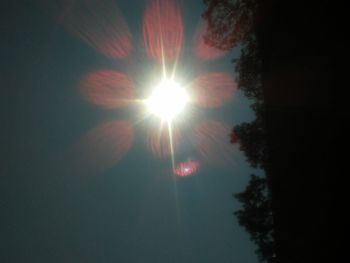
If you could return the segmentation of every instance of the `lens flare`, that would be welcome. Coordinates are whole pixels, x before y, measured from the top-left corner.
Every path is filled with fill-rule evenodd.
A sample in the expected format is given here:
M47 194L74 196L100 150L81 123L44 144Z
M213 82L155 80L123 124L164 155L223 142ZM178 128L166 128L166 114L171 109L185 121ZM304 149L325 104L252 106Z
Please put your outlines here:
M219 49L206 43L204 37L207 31L208 26L206 22L201 22L198 27L194 37L194 49L195 53L199 59L206 61L217 59L225 55L228 52Z
M185 89L179 86L180 85L173 80L169 79L164 79L153 91L150 97L145 102L147 106L149 112L156 115L163 120L170 121L180 113L185 107L189 99L188 95Z
M237 84L228 74L217 72L209 73L200 76L195 79L192 84L192 93L193 101L200 106L206 108L217 108L221 106L231 100L237 88Z
M77 36L89 45L108 57L115 58L124 58L128 56L132 50L131 37L128 27L121 14L114 0L76 0L72 1L56 0L58 8L54 11L58 17L60 23L62 23L72 34Z
M199 162L195 161L185 161L187 162L182 162L178 164L174 170L175 175L179 176L180 177L185 177L190 176L196 173L199 167Z
M234 149L229 141L230 132L231 130L227 126L220 122L212 120L208 120L202 122L195 126L192 132L191 136L194 144L198 152L204 159L207 163L224 166L230 166L234 160Z
M125 121L110 121L101 124L97 127L91 130L81 138L73 148L70 156L72 163L74 172L81 175L96 175L101 173L110 168L119 162L129 150L132 144L134 136L133 133L133 129L129 122Z
M132 102L134 98L134 86L132 81L124 74L117 71L109 70L103 70L91 73L81 80L79 88L81 93L87 100L96 105L101 107L113 109L114 108L120 108L128 106Z
M187 103L193 103L205 108L217 108L231 100L237 88L237 84L229 75L219 72L214 72L201 75L184 87L175 81L176 70L179 65L179 58L183 42L183 24L181 12L177 0L148 0L142 23L143 43L148 56L160 62L162 67L161 82L156 85L148 98L135 98L135 89L133 81L125 74L115 70L101 70L90 73L79 82L79 90L84 98L96 106L112 109L119 109L127 106L134 102L147 108L147 112L158 117L161 121L159 130L152 129L148 132L146 140L148 147L155 156L161 158L167 156L171 156L172 171L176 176L184 177L192 175L198 171L200 163L202 168L206 163L230 165L233 160L233 148L229 141L230 129L218 121L211 120L200 123L193 128L190 138L199 154L198 161L190 161L177 163L175 159L175 151L180 148L180 134L176 124L181 124L181 119L173 120L185 111ZM125 58L129 56L132 50L131 37L128 27L117 7L115 0L52 0L53 4L45 5L60 9L56 17L69 31L109 58ZM132 145L134 137L134 131L132 125L126 121L110 121L102 124L88 132L73 148L71 159L76 160L74 167L80 174L98 174L118 163L128 151ZM206 61L218 58L225 53L206 44L203 38L207 30L207 24L202 23L199 27L195 36L195 53L199 59ZM172 67L167 73L167 66ZM150 115L146 114L141 117Z
M180 142L180 133L179 129L175 128L172 128L172 131L170 135L168 128L169 127L161 127L158 129L154 127L150 128L149 128L147 136L146 141L148 147L155 157L160 158L162 158L170 156L175 153L178 146ZM171 134L172 138L169 138ZM171 144L172 141L172 146Z
M146 50L149 56L159 61L166 60L175 60L180 54L183 38L183 26L181 12L176 0L150 0L145 10L143 22L143 39Z

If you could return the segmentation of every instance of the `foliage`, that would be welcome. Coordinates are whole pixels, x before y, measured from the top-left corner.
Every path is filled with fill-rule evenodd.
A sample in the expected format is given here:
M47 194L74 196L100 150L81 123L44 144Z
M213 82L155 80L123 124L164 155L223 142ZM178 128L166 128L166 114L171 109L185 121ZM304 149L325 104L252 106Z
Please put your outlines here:
M262 64L258 42L254 33L254 27L258 5L258 0L203 0L206 6L206 10L202 16L207 21L208 27L207 33L204 37L206 44L213 46L222 50L227 50L236 47L239 43L242 47L240 58L232 61L235 63L235 70L238 74L237 80L239 89L243 92L246 97L252 101L251 107L256 115L256 119L249 123L245 122L235 126L232 131L231 136L231 142L239 144L240 150L244 152L247 160L253 168L267 168L267 154L266 135L264 111L264 99L262 87ZM242 204L242 208L234 213L237 217L240 225L244 227L251 236L251 238L258 247L257 251L260 261L272 262L276 262L274 255L273 220L266 178L262 178L251 174L251 178L246 190L233 196Z
M244 93L249 99L258 100L260 101L263 100L263 96L261 84L261 72L262 68L258 45L257 41L254 35L250 35L244 42L239 59L232 61L236 63L235 70L238 74L238 86Z
M259 55L259 51L256 39L253 35L248 37L241 52L241 55L236 62L235 70L238 74L238 88L243 91L244 95L253 102L251 106L257 118L252 122L248 123L246 122L238 125L233 128L232 133L237 138L236 141L231 140L232 143L239 143L241 152L242 150L245 154L248 162L255 168L267 168L267 154L268 156L266 141L266 134L264 112L264 102L261 77L261 60Z
M257 119L250 123L245 122L241 124L234 127L232 133L237 137L237 141L239 144L240 150L244 152L246 156L247 160L253 168L266 168L267 164L267 150L265 138L265 130L261 126L260 119Z
M273 219L271 210L270 199L268 193L266 178L259 177L253 174L252 173L250 181L245 191L234 195L235 198L242 204L242 208L234 213L237 217L240 225L244 227L251 236L251 239L258 245L257 253L261 261L274 262L274 249L273 226Z
M245 96L253 102L251 107L256 114L256 120L251 123L243 123L234 127L231 136L231 143L240 143L240 148L245 154L249 163L255 168L266 168L267 154L265 136L264 108L261 75L261 61L258 43L254 34L254 16L258 7L258 0L204 0L206 9L202 16L207 21L208 25L207 33L204 37L206 44L223 50L227 50L234 47L239 43L243 46L239 59L232 61L236 63L235 68L237 75L238 88L243 92Z

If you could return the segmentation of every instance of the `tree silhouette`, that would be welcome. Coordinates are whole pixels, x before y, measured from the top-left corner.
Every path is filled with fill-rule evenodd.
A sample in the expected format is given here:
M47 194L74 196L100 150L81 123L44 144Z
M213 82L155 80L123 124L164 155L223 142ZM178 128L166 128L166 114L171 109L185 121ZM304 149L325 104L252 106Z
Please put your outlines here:
M260 261L275 262L274 245L273 220L269 194L268 191L266 179L252 174L248 185L243 192L233 195L242 205L242 208L234 213L237 217L240 225L244 227L250 235L253 242L258 246L257 253Z
M234 61L238 79L238 88L253 102L251 108L256 112L256 120L250 123L243 123L234 127L231 136L231 142L239 145L253 167L265 168L269 188L273 205L273 216L275 224L275 251L279 262L318 262L322 260L333 261L338 250L333 248L334 240L332 220L335 214L333 208L335 187L331 186L329 174L333 174L340 164L333 164L329 159L329 153L334 152L334 138L324 134L338 134L329 131L335 127L324 125L343 112L336 102L339 76L338 63L345 49L345 22L342 18L342 8L327 1L306 2L301 6L289 1L259 1L259 6L253 5L251 16L241 15L248 12L242 8L238 11L233 3L249 6L251 0L206 0L206 9L203 16L209 26L205 40L208 45L227 50L237 46L242 47L241 57ZM264 215L269 218L269 214L262 208L266 206L256 192L260 192L259 179L252 179L246 191L238 195L243 206L236 214L240 222L248 231L259 248L260 258L269 261L276 260L272 257L273 245L268 238L262 238L267 231L269 224L264 222ZM247 20L247 26L242 33L239 21L244 16ZM268 135L269 157L262 139L266 133Z
M234 47L239 43L242 45L241 54L239 58L232 61L236 63L235 68L237 75L238 88L243 92L245 96L253 102L251 106L256 115L256 120L251 123L243 123L234 127L231 136L231 143L240 143L240 148L245 154L249 163L255 168L265 168L266 164L267 154L265 136L264 106L261 79L261 61L259 49L257 41L253 32L253 27L258 4L256 0L203 0L206 6L206 10L202 16L207 21L208 29L204 39L207 44L223 50L227 50Z
M262 101L263 99L262 85L261 79L262 65L261 58L257 41L255 35L249 35L244 41L243 45L239 59L234 60L232 61L236 63L235 70L238 73L237 80L239 88L243 91L245 96L250 99Z
M208 27L207 33L204 37L205 44L224 50L228 50L241 44L241 54L239 58L233 61L237 75L238 88L243 92L246 97L252 101L251 107L256 115L256 119L249 123L245 122L235 126L230 136L232 143L239 144L240 150L243 151L248 161L253 168L267 168L267 149L266 138L264 97L262 87L262 63L259 45L254 33L254 26L256 19L256 14L258 7L258 1L254 0L203 0L207 7L202 16L207 21ZM259 177L255 175L252 175L246 190L233 196L242 204L242 208L234 213L237 217L239 222L247 231L258 248L256 252L261 261L272 262L276 262L274 251L273 220L271 206L271 199L268 190L266 178Z
M232 143L239 143L240 150L244 152L248 162L250 163L253 168L266 168L267 164L267 149L265 137L265 131L261 123L261 118L256 118L253 122L249 123L246 122L236 126L233 129L231 136L237 139L235 141L231 139Z
M261 60L258 45L255 36L251 35L246 40L241 52L240 58L236 60L235 70L238 74L238 88L243 91L244 95L253 102L251 107L255 113L256 118L253 122L240 124L234 127L232 131L231 138L237 138L230 141L231 143L240 143L240 150L244 152L247 158L247 161L255 168L266 168L267 164L267 153L264 110L264 101L261 78Z
M268 155L266 141L265 116L264 98L263 94L261 76L261 60L258 46L254 35L248 37L241 52L241 56L235 61L236 65L235 69L238 74L238 88L243 91L244 95L253 102L251 105L252 110L255 112L256 118L252 123L243 123L238 125L233 128L231 136L231 143L240 143L240 150L244 152L247 158L247 161L255 168L266 168Z

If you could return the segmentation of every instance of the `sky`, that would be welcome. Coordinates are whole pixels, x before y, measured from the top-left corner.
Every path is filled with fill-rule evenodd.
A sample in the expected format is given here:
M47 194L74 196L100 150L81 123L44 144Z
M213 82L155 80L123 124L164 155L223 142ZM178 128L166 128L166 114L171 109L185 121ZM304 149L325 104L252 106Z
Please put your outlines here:
M233 193L243 191L251 173L261 173L250 168L241 152L227 140L227 145L232 148L233 165L228 167L205 163L194 147L187 143L187 133L196 123L210 119L231 127L244 121L250 121L255 117L249 107L249 102L238 90L232 100L216 110L197 109L192 117L184 120L184 141L175 156L175 161L199 160L199 170L190 177L176 178L171 172L171 159L154 157L145 144L144 139L149 124L155 121L151 118L139 120L139 110L132 108L114 110L97 107L82 98L78 87L81 80L92 72L107 69L124 72L137 84L138 94L143 94L145 88L142 84L158 74L158 64L148 57L143 44L141 31L146 2L133 0L116 1L131 33L133 50L128 60L108 57L90 46L55 20L47 5L41 5L32 1L12 1L7 3L2 15L1 68L1 130L0 205L1 211L0 262L221 262L256 262L255 247L232 213L239 208L239 203L232 197ZM70 167L70 163L80 159L82 138L105 122L126 119L132 126L134 137L131 145L119 161L98 173L85 175ZM184 27L184 43L177 70L179 77L188 81L205 72L225 72L234 77L234 66L230 61L239 55L239 48L234 49L223 57L207 62L198 59L194 53L192 40L204 9L202 1L181 1L180 5ZM101 163L91 162L90 168L107 163L108 155ZM77 144L80 151L72 150Z

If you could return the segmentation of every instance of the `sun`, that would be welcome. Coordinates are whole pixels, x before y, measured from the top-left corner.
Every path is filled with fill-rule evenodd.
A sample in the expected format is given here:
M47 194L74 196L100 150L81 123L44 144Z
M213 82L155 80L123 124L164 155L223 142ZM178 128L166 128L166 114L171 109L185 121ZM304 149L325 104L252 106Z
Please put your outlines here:
M169 122L174 119L177 115L183 111L189 99L188 93L187 93L185 88L181 87L175 80L171 79L164 78L154 89L151 94L149 98L145 101L147 108L150 113L155 115L164 121L168 121Z

